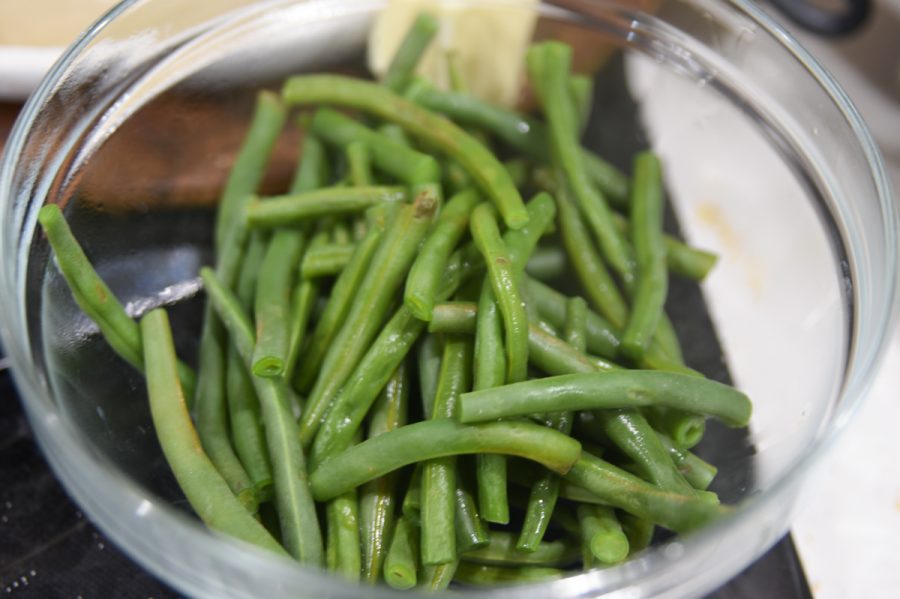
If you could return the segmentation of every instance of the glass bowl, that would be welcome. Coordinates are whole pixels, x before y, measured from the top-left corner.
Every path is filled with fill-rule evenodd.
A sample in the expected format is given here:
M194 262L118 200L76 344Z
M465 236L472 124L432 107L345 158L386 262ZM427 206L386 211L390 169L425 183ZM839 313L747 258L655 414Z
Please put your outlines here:
M786 532L803 476L844 426L864 395L892 325L896 262L896 216L877 149L856 111L838 86L794 40L752 3L741 0L689 0L614 2L567 0L543 6L536 37L557 37L572 42L581 68L602 70L586 142L626 167L633 149L650 145L664 158L672 216L690 241L720 253L719 264L703 286L676 285L670 310L695 313L679 330L689 363L722 380L730 377L755 400L755 413L748 435L710 427L704 451L720 469L715 490L737 508L729 516L690 536L665 539L623 565L524 588L471 592L493 596L689 596L713 589L750 563ZM86 513L135 560L185 594L211 597L388 596L389 589L361 589L209 532L192 516L165 465L152 430L142 379L110 351L72 301L35 227L37 210L45 203L58 203L101 274L134 315L157 305L169 306L181 355L194 356L201 304L197 269L210 260L212 211L260 85L276 88L287 74L363 67L367 34L380 2L206 0L188 3L136 0L115 7L71 47L27 103L8 143L0 172L2 335L30 421L53 469ZM295 159L296 131L281 140L264 188L278 189Z

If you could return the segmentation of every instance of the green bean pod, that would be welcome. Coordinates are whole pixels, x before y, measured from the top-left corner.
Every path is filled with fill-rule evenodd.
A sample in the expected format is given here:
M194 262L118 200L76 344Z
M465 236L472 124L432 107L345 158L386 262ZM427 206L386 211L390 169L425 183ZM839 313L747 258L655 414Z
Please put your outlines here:
M480 200L479 194L472 190L467 190L453 196L442 209L438 217L433 230L426 239L407 276L404 298L405 303L417 318L427 321L431 319L431 313L446 264L453 250L468 228L470 213Z
M312 474L311 481L314 496L321 501L325 501L381 475L412 463L446 456L484 452L520 456L536 461L557 472L566 473L581 453L580 443L570 437L538 425L520 421L490 423L471 426L461 425L449 419L437 419L408 425L353 446L321 463Z
M291 295L293 290L295 273L306 243L305 235L299 232L287 230L281 230L272 235L261 266L255 294L254 308L256 331L256 341L252 361L252 373L258 376L271 377L281 376L288 358L290 339Z
M352 489L328 502L325 507L328 530L326 553L331 563L326 563L327 568L350 582L359 582L361 567L359 519L357 495L356 489Z
M405 305L400 307L378 336L342 390L321 428L311 449L310 460L314 463L344 449L362 421L381 388L386 384L388 375L394 371L412 347L418 337L425 330L425 323L412 315ZM453 294L469 272L477 272L475 265L466 256L467 250L460 250L453 255L448 263L443 279L443 286L438 295L440 300ZM439 361L430 356L428 367L420 370L420 378L423 386L430 380L421 376L439 368ZM433 396L430 386L422 390L422 398ZM430 417L430 404L424 406L426 417ZM433 376L434 384L436 389L436 376ZM427 347L432 344L426 342L423 346Z
M564 173L566 183L571 189L584 216L593 230L604 257L628 287L633 274L633 265L626 241L615 225L611 211L602 193L593 185L588 176L577 139L577 120L567 88L567 78L570 72L572 49L568 46L558 42L544 42L533 45L527 52L526 63L531 82L548 121L550 142L554 166Z
M255 109L246 135L227 179L220 202L215 229L215 247L217 252L221 253L227 245L234 243L235 229L239 227L247 205L262 180L269 157L286 119L286 109L279 97L272 92L263 91L258 94Z
M615 564L625 560L628 556L630 547L627 537L613 509L607 506L580 504L577 508L577 514L582 534L582 557L585 569L589 568L593 561L597 560L602 564Z
M341 272L333 286L325 308L317 321L302 362L294 380L296 387L301 390L309 390L315 381L327 352L345 319L365 277L372 259L379 247L386 227L392 216L391 211L387 211L375 209L371 214L372 220L366 235L355 247L350 260Z
M362 567L362 580L369 584L375 584L380 576L393 531L395 506L399 503L396 490L397 478L395 473L390 473L367 483L362 487L359 502ZM406 424L410 383L405 366L401 363L389 380L372 410L369 424L368 439Z
M416 79L407 88L404 96L421 106L439 112L460 122L490 132L515 150L540 163L548 162L550 158L547 127L543 122L490 104L469 94L437 90L426 81ZM628 208L629 180L620 170L590 151L582 148L580 152L589 178L617 207Z
M281 555L287 555L284 549L246 509L237 499L203 451L186 406L185 397L178 381L177 360L168 319L164 310L156 308L142 318L140 325L151 415L160 445L178 483L192 507L203 522L212 529Z
M282 89L282 96L289 105L332 104L362 110L385 120L399 124L415 136L433 145L461 164L475 180L485 195L495 203L507 226L514 229L524 226L527 222L528 216L520 195L509 175L494 155L475 139L448 119L424 109L383 87L376 84L338 75L305 75L289 78Z
M517 547L515 534L504 531L491 531L489 544L483 547L463 553L460 558L466 562L509 566L513 565L554 566L565 566L570 564L578 558L580 547L562 540L538 543L533 550L524 551Z
M434 16L426 12L421 12L415 19L401 42L388 67L383 82L386 87L395 91L402 90L414 73L415 69L439 28L439 22Z
M423 565L434 565L452 562L456 557L456 501L457 477L455 456L445 456L425 462L422 474L421 549ZM431 415L431 419L450 419L454 417L457 397L470 388L471 341L461 337L446 337L440 371Z
M336 396L368 348L382 325L395 292L401 284L414 257L420 241L427 231L437 206L437 199L428 189L417 195L415 203L403 207L394 222L390 224L373 258L340 330L325 355L320 373L307 400L306 409L300 420L300 435L305 447L309 445Z
M321 535L307 477L305 459L294 418L289 405L285 388L280 380L258 377L251 377L260 402L270 458L272 462L276 501L283 540L290 554L303 563L322 565L324 555ZM210 268L202 268L200 273L211 304L228 329L234 343L248 367L251 362L254 342L252 327L236 297L217 280L215 273Z
M407 590L417 585L417 576L419 552L419 536L417 528L411 521L410 517L403 513L398 519L393 531L389 548L384 562L383 573L385 581L391 587L400 590Z
M341 273L350 261L356 251L356 244L349 244L322 243L324 244L311 248L303 256L299 269L301 278L308 280L337 275Z
M284 227L298 224L310 219L328 216L357 213L382 203L400 203L408 200L406 188L394 186L340 187L336 186L286 195L252 199L245 209L248 226L262 228Z
M227 351L225 379L231 439L236 455L252 483L257 502L261 503L271 498L273 481L272 471L261 420L260 405L254 389L250 374L236 349L232 345Z
M440 180L441 170L435 158L412 148L402 128L398 128L402 137L392 129L383 129L377 132L370 129L349 116L328 108L319 108L315 113L310 125L311 130L328 143L336 146L345 147L355 142L363 142L369 151L371 160L375 167L409 185L414 185Z
M697 490L707 490L717 473L717 468L690 451L677 447L671 439L664 435L659 435L660 440L678 469L689 483Z
M644 370L616 370L607 372L556 376L507 385L501 388L480 390L467 393L460 398L458 415L460 422L469 423L550 411L569 410L589 410L662 405L715 417L731 427L747 425L752 409L750 401L743 393L734 388L715 381L667 372Z
M484 257L487 267L491 286L503 319L507 360L506 382L514 382L524 380L527 373L528 347L528 319L521 299L511 258L504 243L493 215L487 206L482 205L475 208L472 214L470 225L473 237L479 250Z
M592 493L605 504L619 508L634 515L659 524L676 532L687 532L705 524L725 513L725 509L695 494L681 494L663 490L599 458L583 452L581 457L566 475L566 479Z
M347 145L345 149L349 173L350 184L355 187L363 187L373 185L374 180L371 168L371 159L369 150L367 144L362 141L354 141Z
M64 277L78 305L97 325L101 333L116 353L137 369L143 371L144 364L142 341L138 324L127 314L123 306L94 269L72 232L58 206L53 203L42 207L38 214L38 220L56 256L56 263ZM196 385L196 375L190 367L179 361L178 366L179 379L187 397L192 399Z
M668 287L665 246L662 237L663 199L660 162L652 152L641 152L635 159L635 170L631 202L631 231L637 266L637 273L632 308L627 325L624 330L620 350L623 354L633 359L640 359L648 347L662 315Z
M557 568L538 566L531 566L511 567L488 564L481 564L463 561L456 571L454 580L466 585L475 586L494 587L500 585L522 585L553 580L565 576L565 571Z

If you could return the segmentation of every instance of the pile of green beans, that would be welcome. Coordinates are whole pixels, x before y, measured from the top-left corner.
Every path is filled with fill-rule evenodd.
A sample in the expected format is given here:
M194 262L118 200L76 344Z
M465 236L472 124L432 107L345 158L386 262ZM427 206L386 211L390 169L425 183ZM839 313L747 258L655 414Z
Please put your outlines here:
M199 272L207 297L199 355L177 359L166 313L156 308L135 323L97 275L57 206L44 206L38 218L76 301L124 360L145 373L154 426L173 473L197 515L211 528L357 583L430 590L536 581L621 562L648 546L656 527L687 533L728 512L709 489L717 469L690 450L702 437L707 417L736 428L748 425L752 404L741 391L705 378L682 362L680 348L664 310L670 272L702 281L715 258L662 233L662 165L650 151L638 154L631 178L579 144L593 90L590 78L571 72L571 48L556 42L537 43L527 52L527 70L541 110L530 116L488 105L466 93L461 72L455 71L453 92L440 91L413 73L438 26L427 14L415 22L382 84L340 75L304 75L287 79L280 95L263 91L224 190L215 228L216 261ZM303 134L295 176L277 196L260 196L257 189L292 109ZM568 296L552 285L575 278L581 292Z

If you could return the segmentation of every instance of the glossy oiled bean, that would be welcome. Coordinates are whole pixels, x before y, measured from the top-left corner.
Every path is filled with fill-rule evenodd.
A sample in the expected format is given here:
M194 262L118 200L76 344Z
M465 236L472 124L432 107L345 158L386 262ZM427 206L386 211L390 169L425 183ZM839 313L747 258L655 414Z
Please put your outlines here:
M507 226L516 229L527 224L528 216L519 193L503 166L483 145L448 119L426 110L383 87L372 83L336 75L305 75L288 78L282 91L283 98L289 105L333 104L363 110L381 118L399 124L416 136L434 145L458 162L469 172L484 194L495 203Z

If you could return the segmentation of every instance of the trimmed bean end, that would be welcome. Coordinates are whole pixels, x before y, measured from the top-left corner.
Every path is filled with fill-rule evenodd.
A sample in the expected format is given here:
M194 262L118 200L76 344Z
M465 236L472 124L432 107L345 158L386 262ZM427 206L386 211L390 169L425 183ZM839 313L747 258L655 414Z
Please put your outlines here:
M272 356L268 356L258 359L253 365L252 370L254 375L266 378L274 378L282 375L284 371L284 362L279 358Z

